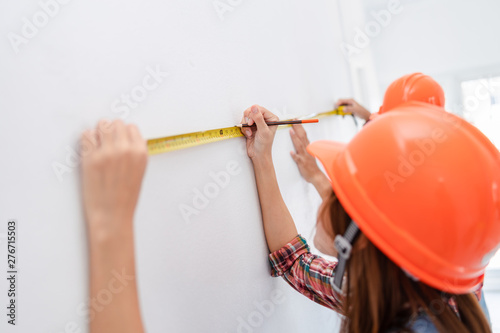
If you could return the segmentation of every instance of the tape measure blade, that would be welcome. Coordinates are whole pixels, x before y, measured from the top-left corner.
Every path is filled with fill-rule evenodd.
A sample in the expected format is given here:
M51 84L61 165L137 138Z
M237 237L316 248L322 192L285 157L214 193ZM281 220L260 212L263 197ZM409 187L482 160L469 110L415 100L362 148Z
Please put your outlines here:
M240 129L236 127L229 127L218 129L191 133L155 139L151 139L147 141L149 155L153 155L178 150L201 145L243 136Z
M229 127L185 134L152 139L147 141L147 145L149 154L152 155L188 148L206 144L243 136L239 127L233 126L234 127ZM330 111L306 116L300 119L308 119L324 117L332 115L352 115L352 113L345 112L345 107L340 105L337 109ZM291 125L278 126L284 128L291 127Z

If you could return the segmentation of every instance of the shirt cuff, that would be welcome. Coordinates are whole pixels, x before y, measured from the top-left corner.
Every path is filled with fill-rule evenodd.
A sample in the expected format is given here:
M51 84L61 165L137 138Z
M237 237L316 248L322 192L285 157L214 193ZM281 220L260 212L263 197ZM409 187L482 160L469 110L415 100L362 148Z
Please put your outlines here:
M274 252L269 255L269 259L271 266L271 275L275 277L281 276L290 269L298 258L305 254L309 253L310 251L309 247L305 239L300 235L298 235L288 243L280 249Z

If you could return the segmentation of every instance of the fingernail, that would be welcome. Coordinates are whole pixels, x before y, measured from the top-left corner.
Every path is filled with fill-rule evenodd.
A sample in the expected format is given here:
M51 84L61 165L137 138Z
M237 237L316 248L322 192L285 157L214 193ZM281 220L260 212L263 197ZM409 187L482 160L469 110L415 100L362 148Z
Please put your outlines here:
M290 129L290 133L293 135L295 135L295 133L293 129Z
M252 108L252 112L254 113L258 113L258 107L257 106L253 106Z
M247 136L251 136L251 130L248 129L245 131Z
M250 121L251 120L247 117L245 117L247 125Z

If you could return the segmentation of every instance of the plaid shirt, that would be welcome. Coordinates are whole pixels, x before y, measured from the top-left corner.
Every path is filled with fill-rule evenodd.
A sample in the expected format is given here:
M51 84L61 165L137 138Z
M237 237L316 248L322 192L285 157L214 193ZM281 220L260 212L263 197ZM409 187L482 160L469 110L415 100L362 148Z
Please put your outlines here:
M271 264L271 275L275 277L282 276L293 288L313 301L338 312L342 314L342 309L343 295L336 293L331 284L335 273L334 271L338 262L331 262L319 256L311 254L309 247L305 239L300 234L282 248L269 255L269 260ZM454 299L450 298L448 303L453 310L458 313ZM476 296L480 301L482 285L475 293Z
M281 276L296 290L315 302L325 306L338 312L342 312L341 308L343 300L343 296L334 291L331 282L337 262L331 262L316 255L311 254L309 247L306 241L302 236L298 235L282 248L269 255L272 270L271 275L275 277Z

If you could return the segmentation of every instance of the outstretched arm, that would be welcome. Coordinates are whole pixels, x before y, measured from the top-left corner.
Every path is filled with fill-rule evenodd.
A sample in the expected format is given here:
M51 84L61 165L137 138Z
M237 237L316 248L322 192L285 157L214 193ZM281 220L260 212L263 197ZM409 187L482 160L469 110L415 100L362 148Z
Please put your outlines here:
M133 218L147 161L147 153L146 144L135 125L125 125L121 120L111 122L101 121L96 129L83 133L81 141L82 149L82 184L84 211L87 224L90 253L90 293L89 316L91 333L106 333L110 332L131 333L144 332L139 306L136 281L134 250Z
M247 152L253 163L263 220L265 234L269 250L273 252L280 249L297 235L297 230L293 220L284 202L278 185L272 158L272 146L276 130L276 126L270 127L267 126L266 121L275 121L280 120L274 114L262 107L255 105L245 111L242 122L245 122L251 125L254 124L257 126L242 129L243 133L247 139Z
M272 145L276 129L267 126L265 121L278 121L277 117L264 108L255 105L245 111L242 121L251 125L255 122L256 126L242 129L243 133L247 139L247 152L253 163L262 213L265 234L270 253L269 257L273 276L283 276L288 283L298 291L312 300L337 311L341 311L341 301L330 286L330 281L334 274L335 263L327 261L310 253L306 242L298 233L292 218L282 198L277 181L272 159Z

